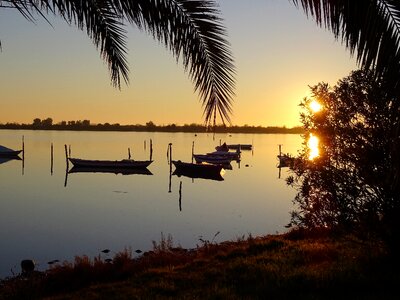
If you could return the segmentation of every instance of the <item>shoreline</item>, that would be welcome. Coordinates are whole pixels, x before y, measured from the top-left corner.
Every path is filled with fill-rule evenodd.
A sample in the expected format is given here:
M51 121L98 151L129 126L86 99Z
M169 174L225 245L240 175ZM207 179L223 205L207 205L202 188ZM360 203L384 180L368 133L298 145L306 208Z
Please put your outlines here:
M107 261L99 257L76 257L74 262L64 262L52 267L44 273L34 273L17 276L0 283L0 299L44 299L106 299L158 299L245 299L263 299L267 294L272 299L349 299L395 299L398 281L397 262L388 254L386 246L379 239L361 238L351 234L332 232L323 229L314 231L294 230L282 234L261 236L218 243L206 241L193 251L174 246L172 239L163 239L153 245L153 250L143 253L138 257L133 256L132 249L126 249L116 254L111 260Z
M302 127L285 128L285 127L265 127L257 126L259 127L249 126L248 127L238 126L228 127L218 126L214 129L207 130L207 128L203 126L194 126L190 125L178 126L150 126L152 127L141 125L100 125L78 126L69 126L59 125L45 126L23 125L4 125L0 124L0 130L29 130L36 131L40 130L47 131L53 130L54 131L100 131L133 132L168 132L175 133L173 132L194 133L213 133L236 134L301 134L305 132Z

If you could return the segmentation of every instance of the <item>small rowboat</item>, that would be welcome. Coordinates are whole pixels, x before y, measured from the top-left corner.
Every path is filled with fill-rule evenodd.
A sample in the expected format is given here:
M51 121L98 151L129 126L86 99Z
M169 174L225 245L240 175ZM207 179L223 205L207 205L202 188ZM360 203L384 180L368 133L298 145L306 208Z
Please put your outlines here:
M184 176L192 178L199 178L215 180L221 181L224 180L221 174L222 169L223 171L223 166L221 165L206 164L188 163L182 162L180 160L176 161L172 161L176 169L173 174L179 176L183 175Z
M135 160L129 159L125 159L117 161L107 160L92 160L73 158L68 158L71 163L76 167L99 168L106 168L129 169L142 168L146 168L153 162L152 160L142 161Z

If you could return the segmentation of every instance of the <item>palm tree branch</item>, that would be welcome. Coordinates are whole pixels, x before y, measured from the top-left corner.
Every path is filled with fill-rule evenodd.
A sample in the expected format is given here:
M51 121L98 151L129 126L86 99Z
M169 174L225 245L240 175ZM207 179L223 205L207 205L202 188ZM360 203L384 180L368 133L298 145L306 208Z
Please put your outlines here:
M290 0L297 6L301 5L306 14L314 18L318 25L326 27L334 33L335 39L341 37L342 41L350 51L351 54L356 53L357 61L363 68L374 68L377 76L388 75L388 78L400 78L400 5L399 1L391 0L364 0L361 6L354 1L344 0Z
M213 116L218 112L221 117L222 122L230 122L231 106L235 81L234 76L235 71L229 45L225 39L226 33L214 1L204 0L200 1L188 0L139 0L137 1L129 1L129 6L120 5L128 20L152 34L154 38L164 43L167 48L172 52L178 61L182 57L183 66L195 84L195 91L199 91L200 97L203 103L205 120L206 124L215 123L215 117L212 121Z
M48 13L59 14L70 24L74 23L78 28L82 30L86 29L88 35L100 51L102 58L107 62L110 73L112 84L120 89L121 82L121 76L127 84L129 80L128 77L129 69L126 58L127 49L126 46L126 32L122 21L122 17L117 13L114 5L114 1L78 0L9 0L7 1L0 1L0 5L4 2L8 3L15 8L29 21L35 21L33 13L37 13L41 16L48 22L43 12Z

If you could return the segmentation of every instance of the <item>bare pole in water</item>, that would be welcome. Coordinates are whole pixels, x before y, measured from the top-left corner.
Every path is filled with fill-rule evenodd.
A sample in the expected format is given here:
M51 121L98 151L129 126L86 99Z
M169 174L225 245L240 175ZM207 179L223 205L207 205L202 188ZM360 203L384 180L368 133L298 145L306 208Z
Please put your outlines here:
M194 143L195 143L193 140L192 145L192 162L193 164L194 154Z
M171 193L171 189L172 173L172 143L169 143L168 147L167 156L168 162L170 167L169 172L169 191L167 192Z
M25 156L24 141L24 134L22 137L22 175L24 175L24 160Z
M182 205L181 201L182 197L182 181L180 181L179 194L179 210L182 211Z
M128 159L131 159L131 152L129 146L128 149Z
M152 160L153 152L153 148L152 139L150 139L150 160Z
M66 166L67 172L69 168L68 151L67 146L65 143L65 150L66 162Z
M53 162L54 156L53 151L54 147L53 149L53 143L51 143L51 175L53 175Z

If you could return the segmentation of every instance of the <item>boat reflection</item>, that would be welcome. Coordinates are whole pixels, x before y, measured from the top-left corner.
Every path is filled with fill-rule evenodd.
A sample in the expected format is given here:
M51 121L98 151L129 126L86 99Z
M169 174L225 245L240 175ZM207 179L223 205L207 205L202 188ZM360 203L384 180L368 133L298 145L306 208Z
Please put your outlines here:
M70 173L107 173L127 175L131 175L135 174L142 175L154 175L151 171L146 168L124 168L102 167L82 167L74 166L67 172Z
M6 163L13 160L23 160L18 156L13 156L11 157L0 157L0 164Z
M180 177L182 176L194 179L195 178L206 179L211 180L222 181L225 179L220 175L222 174L212 173L203 173L194 171L184 170L176 170L171 174Z

